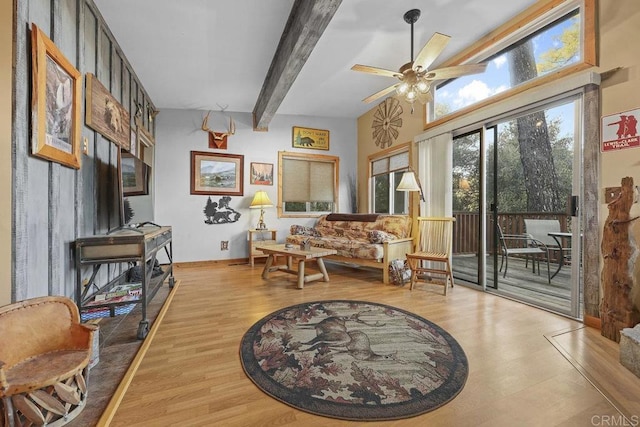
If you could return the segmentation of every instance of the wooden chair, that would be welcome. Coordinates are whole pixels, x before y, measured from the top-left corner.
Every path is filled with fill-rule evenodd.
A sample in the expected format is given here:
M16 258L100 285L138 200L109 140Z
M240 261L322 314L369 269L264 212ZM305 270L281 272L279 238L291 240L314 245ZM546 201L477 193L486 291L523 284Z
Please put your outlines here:
M59 296L46 296L31 299L0 307L0 426L7 427L33 425L61 426L70 422L85 408L87 396L88 366L92 352L94 325L81 324L78 308L70 298Z
M452 288L454 284L450 261L452 248L453 230L453 224L455 219L451 217L417 217L418 225L418 236L416 252L406 255L410 267L412 272L410 289L412 290L419 275L423 275L429 273L433 273L445 276L444 287L444 295L446 295L449 280Z

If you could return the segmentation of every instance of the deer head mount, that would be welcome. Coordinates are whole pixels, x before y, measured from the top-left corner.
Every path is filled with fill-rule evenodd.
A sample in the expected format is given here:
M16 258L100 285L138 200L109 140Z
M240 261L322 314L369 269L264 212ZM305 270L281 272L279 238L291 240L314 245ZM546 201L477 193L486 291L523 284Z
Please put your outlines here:
M209 129L208 124L208 119L211 112L210 110L203 120L202 126L202 130L209 133L209 148L220 149L227 149L227 137L235 134L235 123L232 117L230 117L229 126L227 132L216 132Z

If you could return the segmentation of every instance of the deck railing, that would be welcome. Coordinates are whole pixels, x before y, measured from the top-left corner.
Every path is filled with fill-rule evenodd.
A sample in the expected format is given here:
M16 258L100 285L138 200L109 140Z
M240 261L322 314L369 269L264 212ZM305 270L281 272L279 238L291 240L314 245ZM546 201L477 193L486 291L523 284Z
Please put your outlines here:
M480 236L479 217L479 213L459 212L454 212L453 215L456 219L453 236L453 253L458 255L463 254L476 254L479 246L478 244ZM523 212L525 213L498 213L498 221L502 229L504 234L522 234L525 232L524 219L556 219L560 221L561 231L570 231L570 216L564 213ZM487 231L487 251L493 254L494 242L493 232ZM486 224L493 224L493 220L491 215L487 215L486 220ZM489 226L488 230L494 229Z

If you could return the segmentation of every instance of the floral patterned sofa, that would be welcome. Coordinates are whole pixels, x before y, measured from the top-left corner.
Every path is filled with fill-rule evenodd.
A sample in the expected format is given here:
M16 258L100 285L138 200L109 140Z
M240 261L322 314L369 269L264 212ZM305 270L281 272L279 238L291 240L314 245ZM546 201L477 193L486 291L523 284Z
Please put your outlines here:
M403 215L347 214L331 214L320 216L314 227L292 225L286 242L297 245L306 242L315 247L335 249L338 253L324 258L336 261L382 269L384 284L389 283L389 263L395 259L405 259L405 254L413 252L413 241L411 237L411 217Z

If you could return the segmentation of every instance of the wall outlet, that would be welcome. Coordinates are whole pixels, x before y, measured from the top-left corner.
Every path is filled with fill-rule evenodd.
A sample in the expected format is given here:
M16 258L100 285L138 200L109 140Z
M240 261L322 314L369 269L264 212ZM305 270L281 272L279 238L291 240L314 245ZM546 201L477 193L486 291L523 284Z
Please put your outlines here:
M84 137L82 143L82 150L83 154L87 155L89 154L89 150L88 145L89 145L87 137Z
M230 249L229 248L229 242L227 241L221 241L221 245L220 246L222 251Z

